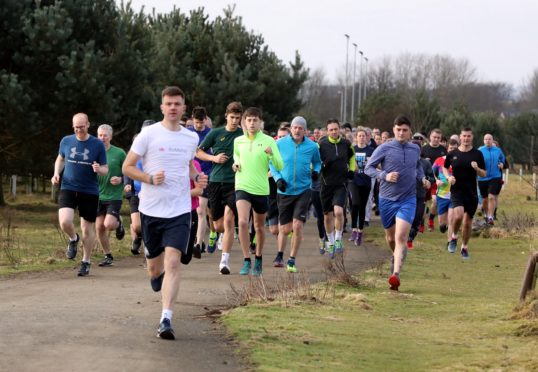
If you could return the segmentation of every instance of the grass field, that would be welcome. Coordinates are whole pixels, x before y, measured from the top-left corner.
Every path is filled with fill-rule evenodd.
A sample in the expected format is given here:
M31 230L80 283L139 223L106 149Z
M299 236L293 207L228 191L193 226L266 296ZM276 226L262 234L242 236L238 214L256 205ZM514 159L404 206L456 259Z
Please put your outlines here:
M222 320L247 351L251 361L260 371L301 370L375 371L470 370L538 370L538 322L534 319L512 319L518 299L521 282L529 253L537 248L536 228L522 228L511 217L517 215L529 215L538 210L532 189L527 184L516 182L510 183L502 195L500 207L507 213L507 218L499 223L507 227L491 229L490 238L478 237L472 239L470 245L471 259L464 262L458 255L447 253L445 240L439 232L421 234L415 242L415 249L410 251L402 273L401 291L397 293L387 290L388 267L376 268L358 276L359 286L337 285L335 295L320 301L298 299L292 304L275 301L269 304L252 302L247 306L234 309L226 314ZM369 237L384 248L383 234L380 226L369 230Z

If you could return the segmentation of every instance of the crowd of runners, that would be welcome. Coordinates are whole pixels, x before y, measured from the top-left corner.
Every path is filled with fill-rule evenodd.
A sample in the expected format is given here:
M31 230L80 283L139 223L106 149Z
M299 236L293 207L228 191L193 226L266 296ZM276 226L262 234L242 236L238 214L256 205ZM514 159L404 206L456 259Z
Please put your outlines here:
M114 231L118 241L124 239L125 229L120 211L124 197L129 200L131 251L136 256L144 252L152 290L162 293L162 308L158 336L164 339L175 339L171 321L179 287L179 266L220 251L219 274L231 275L230 257L234 242L238 242L244 260L238 274L260 276L263 272L263 257L267 229L276 239L276 255L272 262L273 267L285 267L289 273L297 273L304 224L310 218L315 219L319 238L319 253L329 259L342 255L345 247L361 246L373 215L380 215L387 242L393 253L388 282L391 290L399 290L401 270L407 255L419 233L434 231L437 217L440 232L446 235L448 252L455 253L461 236L460 254L463 259L470 259L469 241L475 211L480 207L487 225L494 224L506 158L491 134L484 135L484 147L473 149L473 131L468 127L446 139L440 129L432 129L428 139L421 133L413 134L410 119L402 115L393 120L392 134L373 128L352 126L329 118L324 127L309 129L306 119L299 116L281 124L273 137L264 130L262 110L254 107L244 109L240 102L231 102L225 109L225 125L214 129L204 107L196 107L187 116L184 93L177 87L166 87L162 93L162 121L145 120L128 153L112 144L113 128L104 123L97 128L97 138L89 134L90 121L85 113L75 113L72 124L75 134L62 138L54 168L53 184L60 185L59 204L59 224L69 239L66 258L75 259L80 241L84 247L78 276L89 276L92 250L97 239L105 255L98 266L112 266L114 260L109 240L109 232ZM81 236L77 232L74 224L75 210L79 211ZM289 241L290 248L286 261L284 257Z

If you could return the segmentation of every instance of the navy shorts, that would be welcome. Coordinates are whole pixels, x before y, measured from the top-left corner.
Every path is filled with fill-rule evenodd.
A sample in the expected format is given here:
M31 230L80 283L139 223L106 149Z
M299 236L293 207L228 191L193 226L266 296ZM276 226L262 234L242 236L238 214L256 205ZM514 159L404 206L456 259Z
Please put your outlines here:
M94 223L96 219L99 201L99 196L91 194L79 192L68 190L60 190L59 199L59 208L70 208L74 210L78 209L80 217L89 222Z
M145 249L145 254L148 259L156 258L164 252L165 247L171 247L177 249L185 256L188 252L188 246L191 228L191 212L190 212L171 218L164 218L148 216L141 213L142 236L144 241Z
M322 208L324 214L330 213L334 211L334 206L339 206L345 209L347 194L347 190L345 185L330 185L326 186L322 185L321 188L320 193Z
M452 204L450 199L442 198L438 196L436 198L438 215L442 215L448 212L449 208L452 208Z
M250 203L254 212L258 214L262 214L267 213L268 209L268 197L264 195L254 195L242 190L236 190L236 201L240 200L244 200Z
M308 210L311 199L311 190L309 189L298 195L289 195L279 194L277 195L279 215L279 221L281 225L285 225L289 223L294 219L299 220L305 223Z
M404 200L391 201L387 199L379 198L379 209L382 223L385 229L388 229L393 226L396 222L396 218L402 219L410 224L412 224L415 217L417 203L415 195L411 197Z
M204 190L207 190L208 199L208 203L211 213L212 218L216 221L223 217L225 213L225 207L228 206L233 212L237 217L237 211L235 201L236 201L235 194L235 187L234 183L209 182L208 187Z
M495 178L497 179L493 179L485 181L478 181L478 185L482 198L487 198L489 194L490 195L495 195L495 196L500 194L502 188L503 182L502 178Z
M120 217L120 213L122 202L122 200L104 201L99 200L99 202L97 215L99 216L112 215L118 219L118 221Z

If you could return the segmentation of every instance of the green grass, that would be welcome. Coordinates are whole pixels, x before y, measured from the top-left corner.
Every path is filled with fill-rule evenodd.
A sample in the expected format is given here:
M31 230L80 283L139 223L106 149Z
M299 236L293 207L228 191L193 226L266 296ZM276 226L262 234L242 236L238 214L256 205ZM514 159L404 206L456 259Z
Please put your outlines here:
M246 350L252 363L261 371L292 370L384 371L461 370L536 370L538 366L538 338L515 336L519 327L538 323L530 320L510 320L518 300L520 287L529 252L536 248L536 241L527 236L498 239L472 238L470 244L471 259L464 262L458 255L447 253L445 240L441 234L425 232L418 237L414 250L410 252L402 273L402 290L398 294L388 290L388 267L373 269L359 276L362 285L357 288L340 286L335 297L324 303L299 301L288 307L281 303L265 304L254 303L232 310L223 317L223 322ZM526 201L525 194L533 192L513 181L502 195L500 207L509 214L537 211L538 201ZM378 227L370 229L369 236L378 244L384 247L382 230Z
M65 258L65 252L67 245L64 234L58 230L58 206L51 202L49 195L35 193L31 195L20 194L15 198L7 198L8 206L0 208L0 275L12 274L31 271L45 271L63 268L71 268L78 264L78 261L74 262ZM113 255L118 256L130 255L129 236L128 231L123 241L118 241L114 238L110 239ZM92 255L97 259L102 258L102 252L98 244ZM129 212L127 203L123 204L122 215L127 216ZM78 215L75 219L76 230L80 232ZM9 244L7 240L8 233L11 238Z

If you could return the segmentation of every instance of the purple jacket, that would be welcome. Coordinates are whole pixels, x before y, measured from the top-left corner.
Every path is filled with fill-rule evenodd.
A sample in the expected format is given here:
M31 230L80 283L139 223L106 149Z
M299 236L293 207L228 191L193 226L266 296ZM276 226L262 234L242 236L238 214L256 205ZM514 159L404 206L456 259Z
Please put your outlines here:
M416 196L416 181L421 181L424 176L424 171L419 161L420 157L420 148L416 145L410 142L401 144L396 139L382 144L376 148L366 165L365 172L368 176L376 178L380 180L380 188L379 197L393 201L404 200ZM393 183L385 180L386 174L392 172L399 172L398 182ZM376 169L379 164L381 165L381 170Z

